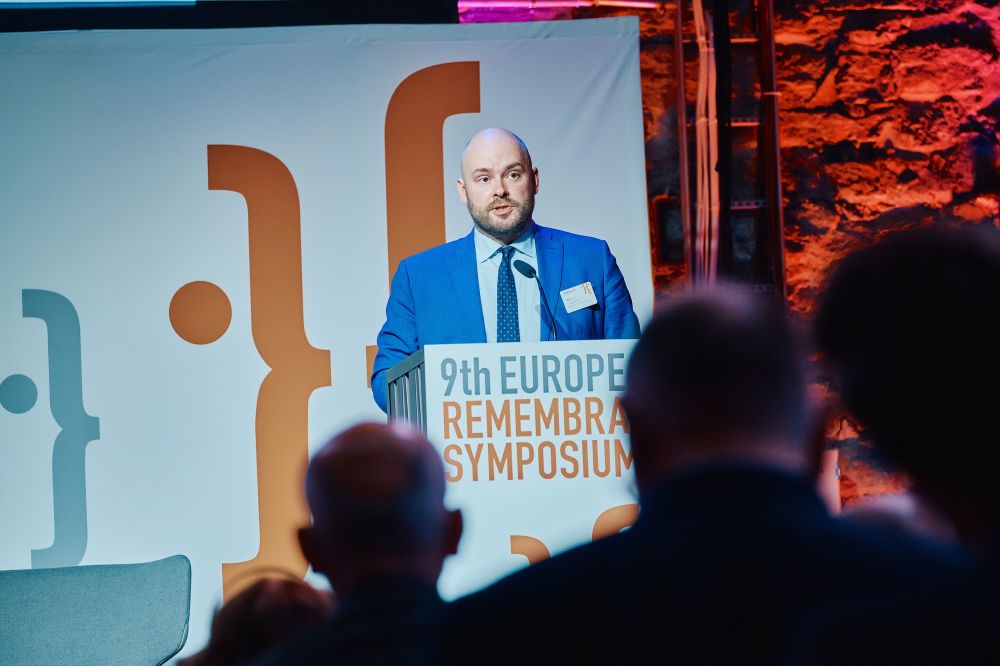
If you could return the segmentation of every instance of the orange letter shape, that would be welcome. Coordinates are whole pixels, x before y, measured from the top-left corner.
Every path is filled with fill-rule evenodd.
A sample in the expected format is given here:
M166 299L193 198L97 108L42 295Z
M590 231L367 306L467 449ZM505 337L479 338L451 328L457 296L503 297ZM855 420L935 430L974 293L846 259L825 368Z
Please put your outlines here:
M639 507L637 504L625 504L610 508L600 514L595 522L592 533L592 540L595 541L601 538L615 534L634 523L638 517Z
M442 177L444 170L442 131L444 121L449 116L462 113L478 113L480 109L479 61L441 63L415 72L398 85L388 104L385 123L385 146L388 259L389 280L393 277L399 262L407 257L445 242L445 210Z
M524 556L528 559L529 565L534 565L550 557L550 553L546 545L540 540L531 536L521 535L510 535L510 548L511 554Z
M209 190L228 190L244 195L248 210L250 287L252 335L261 357L271 369L260 386L256 414L256 446L260 543L256 556L249 561L223 564L223 589L226 600L255 579L251 571L278 567L304 577L308 567L298 545L295 529L311 521L303 490L303 473L308 457L308 400L314 390L331 384L330 353L310 346L304 328L299 202L295 183L286 166L273 155L254 148L228 145L209 145L208 150Z

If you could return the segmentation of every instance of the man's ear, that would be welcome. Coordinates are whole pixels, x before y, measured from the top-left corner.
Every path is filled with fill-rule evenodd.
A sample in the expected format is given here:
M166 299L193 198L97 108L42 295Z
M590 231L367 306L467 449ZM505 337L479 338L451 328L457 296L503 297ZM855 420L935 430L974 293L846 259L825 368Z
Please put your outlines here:
M460 199L462 203L467 204L468 202L466 189L464 181L462 178L456 178L456 188Z
M536 194L538 193L540 180L539 179L539 172L537 166L532 169L534 184L534 193Z
M457 553L463 530L463 518L460 510L450 510L446 516L445 551L445 555L452 555Z

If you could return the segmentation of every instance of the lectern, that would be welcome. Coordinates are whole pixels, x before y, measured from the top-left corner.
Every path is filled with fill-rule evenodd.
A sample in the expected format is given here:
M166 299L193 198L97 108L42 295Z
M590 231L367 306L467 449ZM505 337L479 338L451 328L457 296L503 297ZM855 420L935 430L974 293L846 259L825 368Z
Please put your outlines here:
M387 370L387 403L389 420L400 419L408 421L424 432L427 432L426 415L426 391L424 359L425 353L423 348Z
M448 597L474 590L526 564L625 527L636 515L628 426L621 404L626 362L635 340L595 340L528 343L430 345L405 359L386 373L389 419L404 419L424 430L442 456L447 483L447 503L462 510L466 528L458 556L449 559L441 580L441 594Z

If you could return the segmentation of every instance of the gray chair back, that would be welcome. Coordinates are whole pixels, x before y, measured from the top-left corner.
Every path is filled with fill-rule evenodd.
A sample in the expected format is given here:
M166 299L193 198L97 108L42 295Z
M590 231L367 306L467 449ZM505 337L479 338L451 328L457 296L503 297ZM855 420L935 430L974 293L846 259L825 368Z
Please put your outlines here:
M187 557L179 555L148 563L86 566L0 572L0 663L6 666L91 665L117 665L154 666L165 662L182 648L187 638L191 587L191 564Z

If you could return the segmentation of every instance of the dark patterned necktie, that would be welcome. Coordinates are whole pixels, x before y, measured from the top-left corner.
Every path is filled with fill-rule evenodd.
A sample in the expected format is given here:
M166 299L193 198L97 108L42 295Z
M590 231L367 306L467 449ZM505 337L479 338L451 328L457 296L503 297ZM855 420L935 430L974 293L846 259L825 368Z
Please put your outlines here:
M515 249L511 246L501 247L502 257L498 273L497 294L497 342L520 342L517 295L511 265L511 257Z

